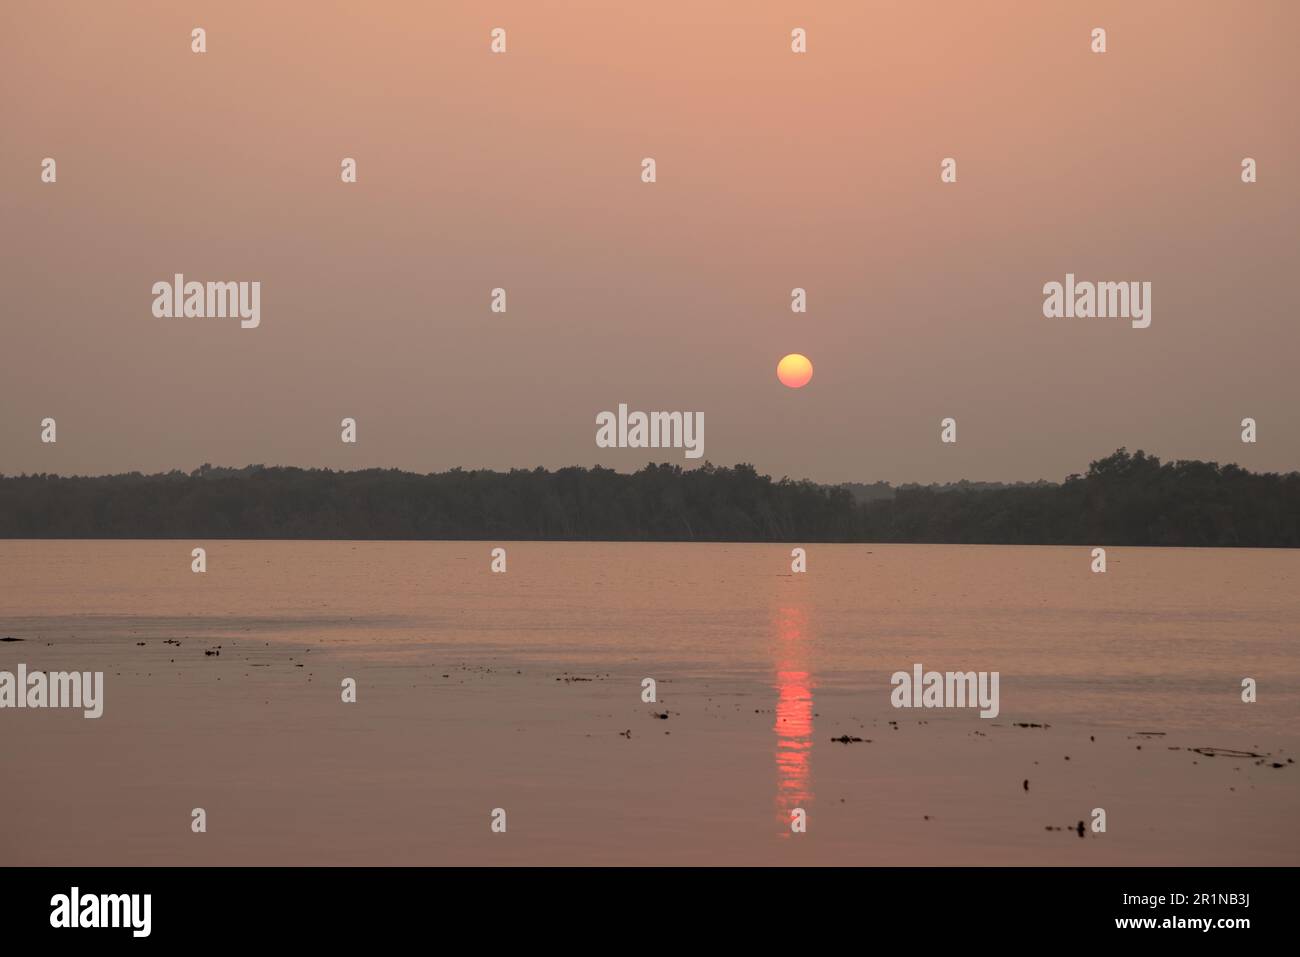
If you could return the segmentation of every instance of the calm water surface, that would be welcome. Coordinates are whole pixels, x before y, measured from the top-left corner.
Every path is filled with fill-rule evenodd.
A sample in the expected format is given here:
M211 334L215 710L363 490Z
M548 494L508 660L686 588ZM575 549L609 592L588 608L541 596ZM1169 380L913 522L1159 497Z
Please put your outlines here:
M776 679L792 707L817 683L828 682L881 698L890 674L917 662L942 670L999 670L1004 711L1125 725L1145 718L1211 728L1241 719L1237 689L1243 675L1261 680L1263 699L1296 701L1300 686L1300 553L1278 550L1110 549L1107 574L1091 574L1088 549L1043 547L859 545L811 545L807 574L791 574L788 545L507 543L508 573L489 573L490 543L209 542L207 574L190 572L189 542L0 542L0 620L9 631L52 639L189 635L305 642L376 660L423 655L430 647L591 668L634 662L669 672ZM1255 711L1263 727L1288 730L1300 712L1271 708Z
M1300 713L1300 553L1267 550L1108 549L1108 573L1092 575L1088 548L808 545L808 573L790 573L790 545L490 543L208 542L206 575L190 572L190 541L0 542L0 633L26 640L0 645L0 667L103 669L108 673L106 718L82 723L65 714L0 713L10 769L15 758L44 767L48 787L9 788L10 808L54 832L68 825L47 808L55 786L74 788L84 759L127 821L141 807L135 843L94 859L104 863L178 860L184 846L151 836L165 794L187 805L204 780L245 809L233 814L245 843L203 860L259 860L255 846L277 861L618 861L618 839L642 832L671 860L691 860L689 818L704 817L721 848L742 847L757 804L776 836L794 807L820 807L824 822L833 802L851 810L854 800L910 813L927 800L953 817L984 800L1003 813L990 787L991 767L1020 784L1067 744L1102 735L1125 761L1157 761L1126 737L1151 730L1182 746L1263 747L1294 755ZM460 843L375 853L389 835L383 817L419 813L413 789L455 803L462 794L491 806L516 792L515 805L546 822L556 841L513 858ZM889 704L889 675L920 661L927 669L1000 671L1001 716L982 723L972 712L895 710ZM1007 810L1005 829L988 838L947 834L915 862L1052 861L1035 855L1044 825L1054 822L1046 805L1031 829ZM1133 782L1167 778L1169 794L1148 794L1153 823L1161 806L1208 778L1189 761L1156 774L1151 765L1132 766ZM886 839L837 806L843 846L900 852L938 829ZM338 858L304 849L313 843L311 814L351 820ZM344 725L338 702L339 675L358 675L364 725ZM1265 819L1247 844L1297 851L1294 825ZM641 676L655 676L668 720L651 724L639 699ZM133 775L90 756L107 743L139 756ZM1173 836L1132 860L1181 863ZM23 843L17 856L27 862L85 860ZM1116 760L1098 761L1094 780L1116 774L1116 786L1138 792ZM509 561L506 575L489 572L490 548L503 545ZM1051 723L1056 738L1010 729L1014 722ZM1242 677L1259 681L1259 704L1239 701ZM1209 821L1223 810L1188 796L1189 810ZM873 739L869 746L830 743L841 732ZM1062 781L1060 807L1084 784ZM337 776L361 773L371 783L355 788ZM257 821L278 820L275 833L258 835ZM889 738L891 719L910 728Z

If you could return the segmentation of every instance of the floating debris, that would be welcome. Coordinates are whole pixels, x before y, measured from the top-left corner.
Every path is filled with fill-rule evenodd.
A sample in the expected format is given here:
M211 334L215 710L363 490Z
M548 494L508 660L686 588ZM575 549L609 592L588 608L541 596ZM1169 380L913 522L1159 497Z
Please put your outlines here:
M838 737L833 737L831 741L845 744L862 742L865 739L845 734Z
M1050 831L1062 832L1075 831L1081 839L1085 836L1085 825L1083 821L1079 821L1075 826L1045 826L1045 830Z
M1211 747L1203 747L1201 748L1191 748L1188 750L1210 757L1221 756L1243 758L1263 758L1269 756L1253 752Z

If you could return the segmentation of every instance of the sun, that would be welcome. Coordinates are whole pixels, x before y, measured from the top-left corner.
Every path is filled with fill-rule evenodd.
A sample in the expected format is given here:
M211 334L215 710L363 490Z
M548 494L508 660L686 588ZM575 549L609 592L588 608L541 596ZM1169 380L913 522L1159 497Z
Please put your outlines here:
M811 379L813 374L813 367L811 361L803 355L795 353L784 356L780 361L777 367L777 377L786 386L793 389L803 388Z

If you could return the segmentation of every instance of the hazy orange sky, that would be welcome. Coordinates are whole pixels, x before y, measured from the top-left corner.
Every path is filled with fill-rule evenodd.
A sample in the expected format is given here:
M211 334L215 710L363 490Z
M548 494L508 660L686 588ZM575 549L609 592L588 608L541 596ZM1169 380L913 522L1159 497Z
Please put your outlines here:
M1296 312L1300 5L1288 2L682 2L60 3L8 0L0 7L0 470L93 473L255 463L427 470L686 461L679 451L597 449L595 414L618 408L704 412L706 460L819 480L1058 479L1119 446L1280 471L1300 467ZM190 279L262 282L262 324L153 318L151 285L178 272ZM1070 272L1082 279L1152 282L1153 324L1043 318L1043 285ZM790 351L809 355L817 373L800 392L777 383L776 362ZM358 419L358 445L339 442L342 417ZM508 30L508 53L489 54L489 30ZM939 443L942 417L958 419L957 445ZM957 158L958 183L939 183L939 161ZM358 184L340 183L342 157L358 159ZM489 312L490 289L507 288L509 312ZM808 314L789 311L793 286L808 289ZM790 53L791 28L808 30L808 54ZM57 445L39 442L43 417L58 419ZM1242 445L1239 422L1258 420L1259 444ZM1094 26L1108 29L1108 53L1089 52ZM1240 182L1244 156L1259 161L1259 183ZM189 52L193 27L206 28L208 53ZM45 156L57 159L58 183L39 181ZM658 183L639 181L645 156L657 159Z

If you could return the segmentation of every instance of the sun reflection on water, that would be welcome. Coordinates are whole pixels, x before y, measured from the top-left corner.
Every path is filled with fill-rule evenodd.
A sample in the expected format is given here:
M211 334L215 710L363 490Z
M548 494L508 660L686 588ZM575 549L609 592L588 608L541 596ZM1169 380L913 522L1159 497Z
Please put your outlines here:
M777 614L774 654L776 701L774 725L777 785L775 802L784 837L790 837L791 811L799 806L807 810L813 799L811 776L811 757L813 742L813 680L809 664L807 616L802 607L781 607Z

